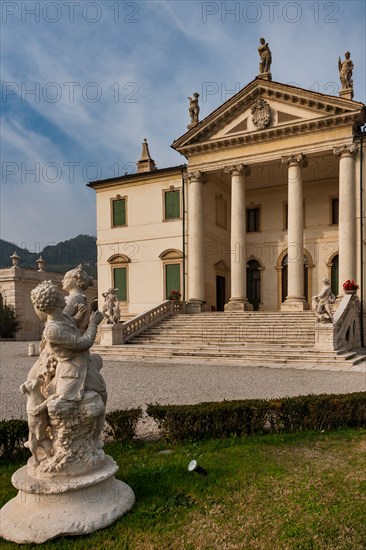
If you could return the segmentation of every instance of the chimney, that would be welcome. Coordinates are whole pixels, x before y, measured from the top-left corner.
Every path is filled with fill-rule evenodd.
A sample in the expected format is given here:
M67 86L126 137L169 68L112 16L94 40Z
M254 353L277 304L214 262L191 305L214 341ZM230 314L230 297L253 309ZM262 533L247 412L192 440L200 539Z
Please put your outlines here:
M148 172L156 170L156 166L154 161L151 157L149 150L148 144L146 138L145 138L143 143L142 144L142 152L140 160L137 163L137 172L140 173Z

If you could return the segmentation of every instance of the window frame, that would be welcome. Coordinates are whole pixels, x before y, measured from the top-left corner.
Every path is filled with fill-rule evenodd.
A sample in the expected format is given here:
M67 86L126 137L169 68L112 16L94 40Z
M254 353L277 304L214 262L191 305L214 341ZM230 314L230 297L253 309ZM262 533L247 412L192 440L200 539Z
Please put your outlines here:
M177 221L182 219L182 188L180 187L176 187L173 185L167 189L163 189L162 192L162 210L163 214L162 219L163 222L172 222ZM166 215L166 199L165 195L170 192L179 192L179 217L171 218L167 218Z
M261 224L262 217L261 212L261 205L251 205L247 207L246 208L246 233L259 233L262 231ZM249 230L249 219L248 212L252 210L257 210L258 212L258 229L256 229L252 231Z
M111 224L111 228L119 228L128 226L128 207L127 209L128 202L128 198L125 194L125 196L118 195L110 198L110 212ZM120 200L124 200L125 206L125 223L123 224L114 224L114 202L118 201L122 201Z
M329 225L335 227L339 226L339 196L337 195L333 195L329 197ZM336 223L333 222L333 215L334 211L333 207L335 199L336 200L338 201L338 222Z

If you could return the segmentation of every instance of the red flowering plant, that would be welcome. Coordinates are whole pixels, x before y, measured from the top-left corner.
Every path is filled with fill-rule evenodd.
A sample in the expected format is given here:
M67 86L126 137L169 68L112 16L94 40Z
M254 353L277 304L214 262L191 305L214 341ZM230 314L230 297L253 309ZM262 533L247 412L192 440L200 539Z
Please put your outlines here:
M179 290L171 290L169 296L169 300L179 301L181 297L181 294Z
M343 283L343 289L346 290L356 290L360 287L354 282L356 281L351 280L347 280L347 281Z

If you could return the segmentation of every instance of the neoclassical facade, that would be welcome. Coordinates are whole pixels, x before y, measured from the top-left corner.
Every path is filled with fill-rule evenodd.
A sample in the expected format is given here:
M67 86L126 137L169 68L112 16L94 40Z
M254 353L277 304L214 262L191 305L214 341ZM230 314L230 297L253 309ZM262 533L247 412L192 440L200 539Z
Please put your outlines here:
M335 97L275 82L259 76L200 122L191 123L187 131L171 145L186 158L183 165L157 170L145 140L137 173L90 183L97 196L97 235L99 251L98 276L100 293L112 286L118 287L120 303L125 314L137 314L168 298L171 290L179 290L190 311L234 310L288 311L305 310L312 307L312 296L318 293L325 277L331 279L333 292L342 296L344 282L350 278L360 284L359 295L362 299L364 274L366 198L364 194L366 175L361 128L365 123L365 105L347 97Z

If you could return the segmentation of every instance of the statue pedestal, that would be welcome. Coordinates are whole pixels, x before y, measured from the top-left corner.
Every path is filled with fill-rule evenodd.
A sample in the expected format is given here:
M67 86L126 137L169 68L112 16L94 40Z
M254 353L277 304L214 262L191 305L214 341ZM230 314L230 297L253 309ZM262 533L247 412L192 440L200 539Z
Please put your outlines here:
M100 326L100 332L101 336L100 345L105 346L111 346L116 345L123 344L123 331L122 324L104 324Z
M339 94L342 99L347 99L352 100L354 96L353 88L346 88L344 89L339 91Z
M4 505L0 512L0 534L4 539L18 543L41 543L60 536L83 535L108 526L131 509L136 501L133 491L127 484L115 479L114 475L119 468L111 457L105 456L104 462L95 470L91 470L84 475L74 476L56 476L51 479L40 479L28 476L27 465L16 471L12 477L12 483L19 491L17 496Z

